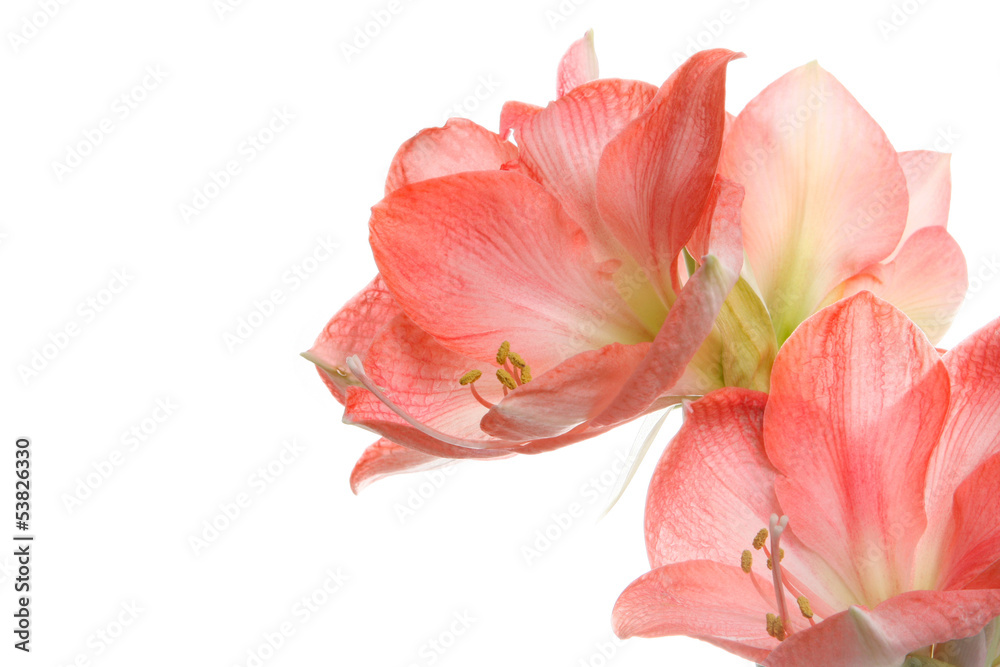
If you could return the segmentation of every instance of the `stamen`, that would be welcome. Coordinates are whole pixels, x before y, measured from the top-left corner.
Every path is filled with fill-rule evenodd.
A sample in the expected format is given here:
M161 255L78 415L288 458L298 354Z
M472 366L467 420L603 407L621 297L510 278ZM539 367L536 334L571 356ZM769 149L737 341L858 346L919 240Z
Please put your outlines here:
M472 394L477 401L487 409L492 409L495 405L481 396L476 388L475 384L469 384Z
M746 573L751 573L752 569L752 561L753 563L752 552L749 550L743 550L741 557L741 569Z
M803 594L797 598L797 602L801 613L805 618L809 619L813 619L813 613L808 599Z
M469 371L460 378L459 383L464 386L471 384L477 381L482 375L482 371L473 369Z
M768 537L768 531L766 528L762 528L757 534L752 542L754 549L760 550L764 545Z
M447 445L464 449L489 450L492 442L488 441L478 441L449 435L431 427L415 418L399 405L394 402L367 374L363 364L357 354L346 358L347 365L354 377L393 412L408 424L421 432L438 440ZM509 444L509 446L524 444L528 441L518 441ZM486 452L483 456L494 456L493 452ZM352 423L347 420L345 416L345 423Z
M517 385L512 375L504 369L497 369L496 375L498 379L507 389L511 390L515 389Z
M508 358L512 365L522 370L526 365L524 361L521 356L514 352L508 352Z
M510 353L510 343L507 341L503 341L497 353L496 359L497 363L501 365L505 363Z
M532 380L532 376L531 371L529 366L525 365L521 370L520 375L520 379L522 384L526 384Z

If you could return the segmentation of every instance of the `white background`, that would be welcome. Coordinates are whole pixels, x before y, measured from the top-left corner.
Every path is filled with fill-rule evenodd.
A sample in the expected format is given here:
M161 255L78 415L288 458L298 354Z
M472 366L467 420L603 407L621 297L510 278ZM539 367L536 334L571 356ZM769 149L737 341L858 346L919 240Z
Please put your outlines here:
M640 424L545 456L457 466L442 482L421 474L379 482L355 498L346 482L352 465L373 435L341 424L341 409L298 353L308 348L327 320L375 271L367 243L367 211L381 196L385 172L397 145L417 131L457 112L495 129L503 100L543 104L553 98L557 60L570 43L593 26L603 75L663 82L691 41L743 50L749 57L729 66L728 108L735 113L772 79L814 58L837 76L880 122L898 149L930 148L940 132L955 134L951 231L966 251L974 280L970 300L944 345L951 345L999 313L1000 282L987 269L1000 251L996 206L997 102L996 4L983 2L717 0L704 2L402 0L400 12L349 62L342 49L389 0L348 3L248 0L221 16L213 0L66 2L34 33L26 26L45 2L6 0L2 12L0 225L2 470L13 470L13 438L26 434L33 440L33 653L12 650L12 547L0 550L2 665L254 665L249 655L286 622L295 632L263 665L555 665L746 664L712 647L684 637L609 644L611 607L621 589L647 569L641 529L643 497L654 456L611 516L598 522L616 452L628 450ZM200 214L186 221L180 211L230 159L242 169ZM531 563L522 550L575 502L585 513ZM224 338L276 289L284 299L246 341L231 350ZM250 504L198 554L189 541L243 492ZM77 167L59 177L54 167L106 118L112 129ZM307 619L294 606L339 571L350 579ZM276 108L295 116L251 161L243 142L267 126ZM302 451L262 488L253 476L294 439ZM65 343L34 377L21 373L52 339ZM13 473L4 471L0 517L13 512ZM326 238L340 246L333 258L303 264ZM141 607L138 617L118 635L122 604ZM179 406L160 424L150 420L159 399ZM101 484L79 503L66 505L89 477ZM129 282L117 295L101 291L124 269ZM454 641L448 635L456 614L473 619ZM287 272L306 265L316 270L298 285ZM426 496L422 507L401 518L414 493ZM92 476L118 450L110 478ZM142 97L123 119L122 94ZM122 434L150 430L133 450ZM166 74L141 90L148 67ZM496 90L475 99L481 77ZM427 642L440 638L449 648L436 653ZM15 48L9 35L33 34ZM8 545L13 517L0 533ZM106 300L91 314L87 299ZM118 634L109 646L97 631ZM59 336L75 323L77 336Z

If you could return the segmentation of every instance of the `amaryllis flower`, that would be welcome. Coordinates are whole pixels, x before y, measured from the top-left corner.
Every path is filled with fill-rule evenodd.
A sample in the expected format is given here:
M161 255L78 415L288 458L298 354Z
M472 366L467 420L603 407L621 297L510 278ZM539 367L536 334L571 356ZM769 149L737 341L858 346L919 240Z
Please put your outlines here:
M544 108L515 103L505 106L499 135L463 119L421 132L402 146L390 167L385 199L373 208L369 236L379 276L334 316L306 357L315 363L333 395L345 404L344 421L370 429L383 437L362 456L351 478L354 490L383 475L437 465L448 458L491 458L544 451L585 439L681 399L671 391L709 332L743 265L738 216L743 189L716 175L725 122L724 97L726 64L739 55L725 50L704 51L687 60L660 88L637 81L598 79L590 35L572 47L559 67L557 100ZM681 273L682 253L698 228L702 251L690 272ZM505 139L511 129L516 145Z
M653 570L629 585L614 607L614 628L621 637L687 634L769 667L895 667L930 664L990 667L1000 654L1000 513L1000 320L995 321L942 356L905 314L866 291L826 308L802 324L781 349L774 364L770 395L738 388L723 388L690 405L685 424L658 464L646 502L646 545Z
M968 283L967 266L960 248L946 230L950 197L950 155L931 151L896 152L880 127L834 76L813 63L789 72L766 88L731 122L720 162L720 174L746 187L742 213L743 238L747 261L743 273L765 303L779 345L802 321L821 307L866 289L896 305L915 321L934 343L942 338L962 302Z

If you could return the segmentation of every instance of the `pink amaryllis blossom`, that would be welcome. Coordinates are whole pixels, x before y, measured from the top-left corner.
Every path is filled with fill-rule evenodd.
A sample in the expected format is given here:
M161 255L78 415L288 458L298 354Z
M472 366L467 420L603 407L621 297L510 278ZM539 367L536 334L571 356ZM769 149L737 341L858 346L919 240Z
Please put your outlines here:
M621 637L683 634L699 638L768 667L897 667L928 664L990 667L1000 656L1000 492L1000 319L993 322L942 356L913 322L888 303L865 291L825 308L801 325L781 349L774 364L770 395L734 387L719 390L690 405L684 426L659 463L648 494L645 523L647 552L653 569L626 588L614 608L614 628Z
M726 65L739 54L719 49L695 54L661 86L620 79L598 79L590 34L571 48L558 69L558 99L544 108L515 103L505 106L499 135L463 119L421 132L403 145L390 166L385 198L372 209L370 240L379 276L334 316L308 354L334 396L345 405L344 421L376 432L382 437L359 460L351 479L354 490L386 474L438 465L452 458L492 458L550 450L602 433L621 423L680 400L671 390L708 334L743 265L738 214L743 189L716 175L725 124L724 98ZM682 252L699 228L704 260L688 274L680 274ZM516 144L505 139L512 129Z
M959 247L946 230L950 197L950 154L922 150L897 153L881 128L839 81L814 62L787 73L762 91L731 121L720 161L720 174L746 187L742 211L743 238L747 261L743 273L766 306L778 345L787 339L796 326L819 308L866 289L896 305L915 321L935 344L942 338L962 302L968 285L967 265Z

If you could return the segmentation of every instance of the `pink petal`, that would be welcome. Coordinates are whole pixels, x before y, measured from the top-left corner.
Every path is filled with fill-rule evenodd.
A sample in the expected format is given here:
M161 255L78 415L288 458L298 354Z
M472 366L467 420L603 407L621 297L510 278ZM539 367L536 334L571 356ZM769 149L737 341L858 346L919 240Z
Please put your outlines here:
M628 344L649 340L650 336L615 290L611 273L615 267L596 263L578 226L564 213L557 201L536 183L514 172L470 172L413 184L396 191L373 208L370 237L375 260L397 302L418 326L449 348L484 362L494 358L499 344L506 339L538 375L577 352L616 342Z
M980 632L986 624L1000 613L1000 591L913 591L893 597L871 611L855 607L827 619L813 628L793 635L780 644L763 663L767 667L813 667L818 664L852 667L899 667L904 664L907 654L932 645L973 636Z
M697 52L681 66L664 84L650 106L608 144L600 161L597 190L599 212L624 248L651 276L653 285L669 303L673 292L669 283L671 267L702 217L715 178L725 122L724 104L726 64L742 55L721 49Z
M944 361L952 379L951 403L948 418L939 446L935 452L928 472L926 494L926 505L928 509L928 527L922 546L922 553L933 561L933 554L940 554L949 543L952 519L952 500L957 489L968 476L988 459L1000 452L1000 371L1000 318L982 328L944 355Z
M710 333L727 296L736 284L742 264L742 255L735 257L727 250L737 246L740 233L738 211L727 206L715 209L720 214L712 222L711 242L718 245L719 257L708 255L677 297L654 341L650 351L613 402L594 422L598 425L609 425L626 421L646 411L654 401L670 393L677 382L683 378L686 368ZM727 211L736 217L727 219ZM725 261L740 263L726 265Z
M344 422L365 427L400 445L437 457L458 458L491 458L508 454L491 448L501 448L510 443L484 436L478 423L487 410L476 401L468 387L459 385L458 379L474 366L474 361L444 348L404 316L399 316L376 337L365 361L364 374L353 373L366 387L349 387ZM487 376L477 383L477 388L487 401L496 402L503 396L500 384Z
M561 435L536 440L516 448L516 454L538 454L556 450L602 434L612 430L622 423L618 423L611 425L595 425L592 420ZM664 396L653 403L647 409L636 416L656 412L681 402L682 398L675 396Z
M758 531L767 526L771 513L783 514L774 490L775 470L765 455L762 428L767 394L741 389L727 388L713 392L689 405L684 424L662 456L651 481L647 498L645 524L648 557L653 568L675 562L706 559L725 564L739 565L742 552L750 548ZM816 614L830 614L844 594L825 562L800 544L792 529L781 542L787 554L783 564L810 600ZM754 552L756 572L767 575L763 552Z
M764 90L739 114L727 139L720 161L720 174L747 187L742 213L745 249L755 281L774 321L779 343L784 341L797 324L809 316L838 284L889 255L897 247L907 221L907 194L905 178L894 150L880 127L833 76L813 63L787 73Z
M466 119L454 118L447 120L445 126L425 129L404 143L397 152L390 166L385 189L386 195L407 184L465 171L496 170L507 162L517 158L517 148L502 137Z
M334 315L305 356L316 364L321 377L335 398L344 404L348 386L357 386L357 381L351 377L346 364L347 357L358 355L363 359L375 335L393 319L402 312L386 288L381 276L377 275L368 286L355 296Z
M968 286L968 269L962 250L943 226L931 226L917 230L904 244L893 260L886 264L877 264L845 282L835 294L838 299L868 290L900 309L918 325L933 343L939 342L947 331L964 299Z
M526 103L515 101L508 101L503 106L501 111L500 126L500 137L509 138L510 133L513 129L522 125L530 120L530 117L541 111L542 107ZM519 138L515 135L514 140L519 143Z
M826 308L803 323L778 353L772 373L770 398L765 412L764 435L768 457L783 476L776 481L776 492L793 532L802 542L825 559L861 603L878 602L910 587L914 549L925 527L924 484L928 462L941 434L949 400L949 380L944 364L920 330L899 311L865 291Z
M978 467L959 487L954 497L953 539L947 546L945 573L943 577L944 588L951 589L964 587L985 571L1000 563L1000 454L996 454Z
M483 431L495 437L512 440L532 440L559 436L597 415L613 399L629 376L648 351L651 344L622 345L615 343L593 351L582 352L516 389L486 414L481 423Z
M370 484L385 477L404 472L413 472L441 467L453 462L449 459L439 458L398 445L382 437L366 449L355 465L350 478L350 483L353 493L357 494Z
M724 565L709 561L686 561L657 568L641 577L627 587L615 604L612 621L615 633L621 638L685 635L710 642L751 661L760 661L779 643L766 633L766 613L773 612L774 603L761 598L751 576L755 578L763 590L771 585L767 580L755 574L746 574L737 566Z
M947 227L951 193L950 154L933 151L918 150L898 153L899 163L905 174L909 200L909 207L906 226L900 243L900 247L917 231L926 227L936 226Z
M557 96L561 97L578 86L598 78L599 74L598 62L594 46L594 37L593 30L589 30L584 36L571 45L559 64L557 76Z
M645 514L646 545L650 562L653 568L685 560L713 560L720 563L738 564L741 552L748 548L759 530L767 525L769 516L780 508L772 487L776 473L764 453L762 427L767 394L741 389L727 388L715 391L689 405L683 426L663 453L650 483Z
M727 227L730 221L742 219L740 215L745 193L741 185L717 175L706 206L703 220L699 223L687 245L688 250L697 260L710 253L716 254L726 266L741 267L743 262L743 247L741 234L732 233Z
M527 174L540 183L559 200L564 208L581 226L594 246L599 259L627 257L615 237L615 230L608 227L598 212L596 194L598 167L605 146L631 121L636 118L655 96L658 89L644 82L610 79L596 81L577 87L543 109L508 119L520 152L520 163Z

